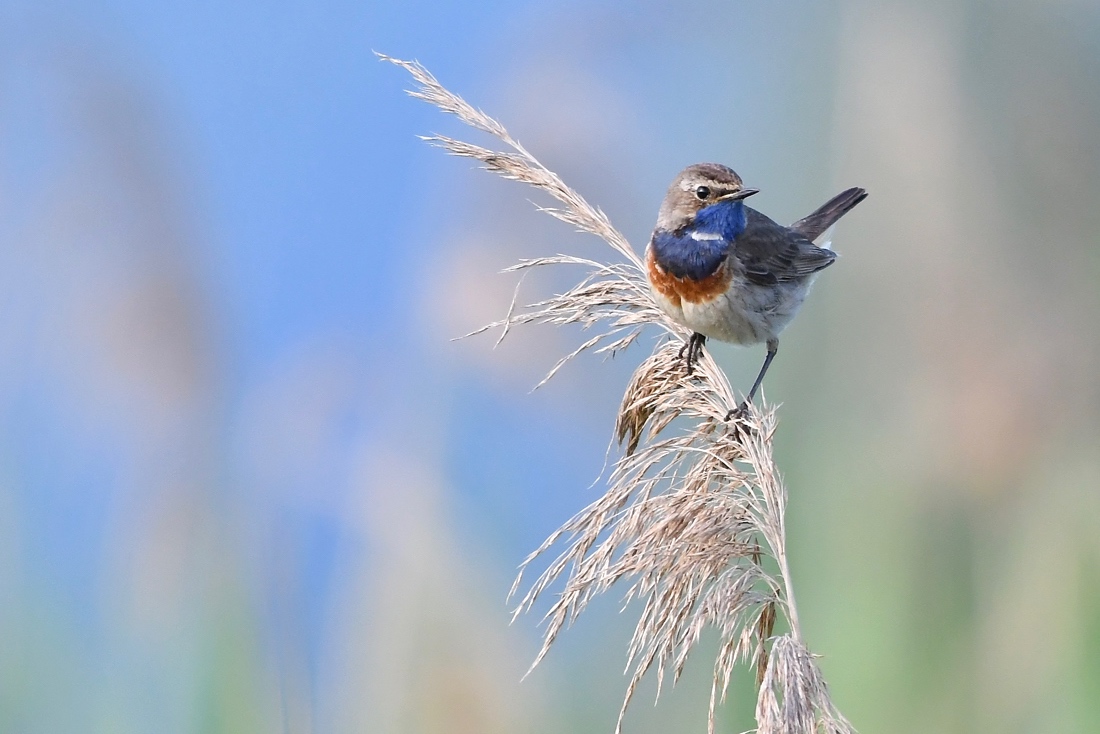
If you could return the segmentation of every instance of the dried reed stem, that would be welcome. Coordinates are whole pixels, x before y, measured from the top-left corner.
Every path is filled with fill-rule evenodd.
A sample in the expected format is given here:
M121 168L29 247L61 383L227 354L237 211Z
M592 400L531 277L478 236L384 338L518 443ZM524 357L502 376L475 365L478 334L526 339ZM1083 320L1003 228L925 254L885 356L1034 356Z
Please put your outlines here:
M626 450L614 463L605 494L568 521L523 562L509 597L517 593L528 565L554 548L561 549L523 595L514 615L530 611L538 599L561 585L544 619L547 631L532 668L542 660L563 628L579 617L593 598L622 580L626 602L637 599L643 607L628 650L629 682L615 732L642 677L655 668L659 691L668 673L674 684L705 627L717 628L721 642L713 670L708 731L714 732L716 705L723 700L735 664L752 664L758 673L757 730L763 734L849 733L854 731L832 703L816 662L802 642L786 550L785 517L787 493L771 454L776 410L754 408L736 424L724 419L738 401L723 372L706 353L692 376L687 376L678 353L688 332L661 313L650 292L640 258L604 215L542 165L495 120L444 88L422 65L378 55L410 72L417 85L408 93L503 141L508 150L498 151L440 135L423 138L450 153L478 160L489 170L546 192L562 206L542 210L607 242L622 261L607 263L564 255L522 261L509 270L524 271L555 265L577 265L588 269L585 278L563 294L517 309L514 301L506 317L472 333L500 327L502 339L512 326L533 323L599 327L595 334L553 367L540 386L580 352L614 353L634 343L643 327L655 325L667 334L634 373L624 396L614 431ZM784 617L790 632L772 635L778 613ZM778 575L769 570L765 557L773 559Z

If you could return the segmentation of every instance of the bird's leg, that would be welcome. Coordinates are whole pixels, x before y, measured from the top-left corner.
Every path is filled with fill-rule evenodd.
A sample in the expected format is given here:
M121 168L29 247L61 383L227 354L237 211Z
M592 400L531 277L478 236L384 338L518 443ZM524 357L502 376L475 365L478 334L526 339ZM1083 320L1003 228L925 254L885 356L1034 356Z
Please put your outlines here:
M706 336L695 331L691 336L687 342L683 345L678 354L678 359L684 358L686 352L686 371L689 376L692 374L694 362L698 360L702 353L706 340Z
M727 421L734 417L743 417L754 397L769 367L777 352L779 343L777 338L767 340L767 350L766 357L759 373L747 396L737 408L729 412L726 417Z
M693 364L695 364L702 356L707 337L699 333L693 334L694 344L694 354L689 354L689 358L687 366L689 375L691 373Z
M743 405L751 403L772 361L777 353L779 343L777 338L767 340L767 352L765 360L757 377L744 402Z

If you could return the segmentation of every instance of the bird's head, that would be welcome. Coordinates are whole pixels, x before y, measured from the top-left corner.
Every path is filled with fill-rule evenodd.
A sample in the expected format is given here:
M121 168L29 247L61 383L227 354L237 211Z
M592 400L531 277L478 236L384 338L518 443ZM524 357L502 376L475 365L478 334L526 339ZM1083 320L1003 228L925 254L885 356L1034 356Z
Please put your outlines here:
M740 176L727 166L714 163L700 163L688 167L679 173L669 188L660 210L657 225L659 229L674 231L692 222L696 214L704 208L724 202L739 202L759 191L744 187Z

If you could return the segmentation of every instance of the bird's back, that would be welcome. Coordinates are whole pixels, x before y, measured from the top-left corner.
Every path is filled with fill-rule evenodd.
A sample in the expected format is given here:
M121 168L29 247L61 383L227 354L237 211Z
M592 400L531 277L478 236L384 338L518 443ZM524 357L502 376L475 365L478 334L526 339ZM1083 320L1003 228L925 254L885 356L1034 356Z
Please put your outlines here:
M802 280L832 264L836 258L836 253L818 247L797 231L779 224L757 210L747 207L747 224L745 230L734 241L730 256L736 261L736 269L749 281L758 285L769 285Z

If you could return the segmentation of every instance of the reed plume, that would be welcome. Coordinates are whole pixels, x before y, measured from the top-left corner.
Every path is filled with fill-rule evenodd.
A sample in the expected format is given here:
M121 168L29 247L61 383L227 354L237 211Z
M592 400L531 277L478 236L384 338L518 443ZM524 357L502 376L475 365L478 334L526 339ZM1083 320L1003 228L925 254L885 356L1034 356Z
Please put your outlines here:
M380 58L406 69L416 82L410 93L503 142L505 150L495 150L438 134L422 138L454 155L476 159L488 170L539 189L558 202L541 210L605 241L613 250L611 263L564 255L522 261L508 270L524 271L562 264L584 266L587 275L566 292L520 308L514 301L505 317L472 333L501 329L500 340L515 326L529 324L580 324L595 333L555 365L540 386L580 352L615 353L634 343L645 327L664 331L652 354L635 371L627 387L615 425L615 436L625 449L612 466L606 493L559 528L523 562L509 598L520 593L526 569L537 557L558 553L521 596L513 617L531 610L539 599L561 584L546 615L543 644L531 668L543 659L563 629L577 618L593 598L622 581L626 601L638 600L642 608L628 651L629 681L615 730L619 734L628 704L645 673L655 670L659 690L669 674L674 684L705 628L714 627L720 635L710 695L709 732L714 733L716 706L723 700L736 663L755 666L758 692L755 716L760 734L855 733L833 704L815 659L803 643L788 564L785 524L786 490L771 454L776 418L774 407L753 408L735 422L725 418L739 403L724 373L706 353L689 377L678 354L689 333L662 313L651 295L640 257L608 219L533 157L501 124L443 87L422 65L378 54ZM789 632L773 634L777 617L783 617Z

